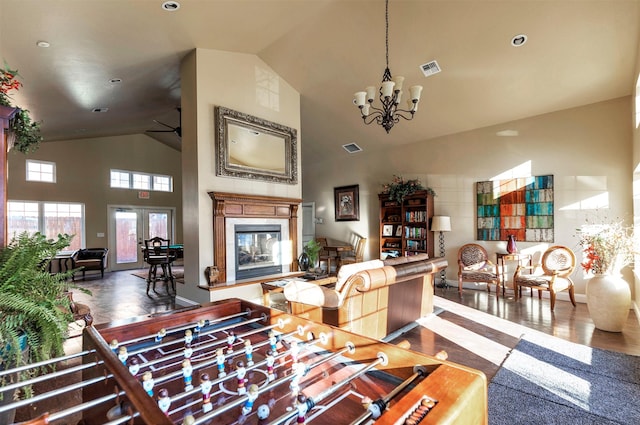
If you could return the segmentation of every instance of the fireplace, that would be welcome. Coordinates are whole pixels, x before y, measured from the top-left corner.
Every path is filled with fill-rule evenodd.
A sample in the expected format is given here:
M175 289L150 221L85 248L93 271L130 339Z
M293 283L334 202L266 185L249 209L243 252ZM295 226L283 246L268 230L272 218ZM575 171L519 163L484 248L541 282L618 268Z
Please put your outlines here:
M277 225L243 224L237 224L234 226L235 242L235 276L237 280L268 275L282 273L282 255L281 226Z
M285 273L297 270L298 231L297 212L301 199L275 197L215 192L208 192L213 202L214 228L214 256L213 261L219 272L218 285L227 285L231 282L244 278L238 277L236 273L239 265L238 256L236 252L236 238L235 234L236 226L260 226L266 234L271 234L276 225L280 230L279 241L279 260L274 259L274 263L279 263L279 270L270 274ZM263 256L263 263L267 262Z

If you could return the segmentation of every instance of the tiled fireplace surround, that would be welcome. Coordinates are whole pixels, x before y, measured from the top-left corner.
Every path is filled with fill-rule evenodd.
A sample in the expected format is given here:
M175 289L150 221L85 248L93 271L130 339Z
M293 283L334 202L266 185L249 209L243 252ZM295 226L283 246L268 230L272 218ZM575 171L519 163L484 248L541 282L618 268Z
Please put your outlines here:
M297 214L301 199L274 197L216 192L208 192L213 202L213 216L214 264L219 270L218 284L226 285L235 280L235 265L234 228L235 224L281 224L281 235L282 241L290 240L290 255L283 255L283 272L294 271L294 261L298 256L298 221Z

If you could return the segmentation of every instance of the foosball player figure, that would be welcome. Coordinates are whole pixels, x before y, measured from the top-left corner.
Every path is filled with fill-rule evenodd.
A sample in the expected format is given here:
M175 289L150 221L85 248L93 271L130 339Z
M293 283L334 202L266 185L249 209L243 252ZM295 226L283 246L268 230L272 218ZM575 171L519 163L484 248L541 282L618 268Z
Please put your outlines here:
M193 425L195 422L195 417L192 415L186 415L183 420L182 425Z
M126 362L128 358L128 354L126 346L121 346L118 351L118 358L122 363L126 365Z
M155 340L156 343L160 343L166 335L166 330L165 328L161 328L156 335Z
M306 414L308 409L306 396L301 393L297 395L296 400L295 407L297 411L296 424L306 424Z
M183 354L184 352L184 358L188 359L191 358L192 354L193 354L193 350L190 343L186 343L184 349Z
M247 381L246 374L246 369L243 361L238 361L236 365L237 381L237 391L240 396L246 394L246 388L245 386Z
M167 416L169 415L169 409L171 402L170 398L168 394L168 390L165 388L163 388L159 390L158 395L158 406L163 413Z
M110 343L109 345L114 354L116 354L118 353L118 349L119 343L117 339L113 339Z
M247 361L247 366L251 366L254 364L253 359L253 347L250 340L246 339L244 344L245 346L245 354Z
M275 380L274 366L275 362L274 352L270 350L266 352L266 360L267 370L268 380L271 381Z
M290 351L290 355L292 360L292 367L296 367L295 366L298 362L300 347L298 343L294 341L291 345Z
M222 378L226 376L225 367L225 356L222 348L218 348L216 351L216 359L218 371L218 378Z
M256 384L251 384L248 388L248 397L242 409L242 415L246 415L251 412L251 411L253 407L254 403L258 396L258 392L259 388Z
M185 359L182 363L182 370L185 387L185 391L189 391L189 390L193 389L192 380L192 376L193 368L189 359Z
M257 409L258 425L266 425L268 422L268 418L270 414L270 409L268 405L264 404L261 404Z
M203 413L206 413L212 410L211 397L210 393L212 388L212 384L209 377L208 373L203 373L200 378L201 382L200 386L202 395L203 402L202 409Z
M290 388L292 392L292 396L295 398L299 395L300 387L300 382L302 378L306 372L306 365L300 361L299 363L295 363L292 370L293 374L290 384Z
M204 319L200 319L196 325L196 326L194 329L195 334L195 338L198 339L200 335L201 330L203 329L206 323Z
M189 344L192 342L193 338L193 334L191 330L189 329L188 328L185 332L185 334L184 338L185 344Z
M363 407L369 412L370 412L373 419L377 419L381 416L384 404L379 403L373 401L370 397L364 396L361 401Z
M277 339L275 333L271 330L268 335L268 337L270 345L271 350L274 354L274 356L277 352Z
M144 389L147 393L149 396L153 396L154 379L153 378L151 372L148 371L143 374L142 379L142 384Z
M131 375L135 377L138 373L140 369L139 360L135 357L133 357L129 362L129 366L128 368Z
M236 338L236 337L233 331L229 331L227 338L227 354L229 354L233 353L233 346L235 342Z

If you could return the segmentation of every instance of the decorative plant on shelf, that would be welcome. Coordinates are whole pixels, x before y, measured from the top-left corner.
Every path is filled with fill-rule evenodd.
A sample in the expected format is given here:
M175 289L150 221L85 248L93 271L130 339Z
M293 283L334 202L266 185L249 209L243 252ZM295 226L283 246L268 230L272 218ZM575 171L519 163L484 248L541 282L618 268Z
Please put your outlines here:
M8 245L0 250L0 328L0 369L6 365L15 367L34 363L64 354L63 343L67 336L68 325L73 319L71 311L71 299L68 295L69 289L76 289L91 294L88 290L80 288L68 281L74 270L53 274L49 272L49 263L56 253L69 246L72 236L60 234L56 240L48 239L40 233L30 234L25 232L14 237ZM22 388L23 396L30 397L31 387ZM23 378L38 373L37 369L24 373ZM5 386L6 376L0 379L0 387ZM25 343L27 348L24 354Z
M319 257L319 253L322 249L322 246L314 239L307 242L303 248L303 252L308 256L309 260L309 264L310 268L315 268Z
M584 256L586 260L581 265L584 271L588 273L599 274L619 274L621 269L634 261L634 256L637 251L632 227L626 226L620 221L615 221L608 223L588 223L577 230L577 235L580 239L580 244L584 250Z
M383 193L389 195L390 200L393 200L402 203L406 197L411 195L420 190L425 190L433 196L437 196L433 189L423 186L418 179L404 180L402 176L394 175L392 182L383 185Z
M33 121L28 110L12 105L12 100L9 94L13 91L18 91L23 84L17 80L18 74L17 70L12 70L6 65L0 72L0 106L16 108L17 110L9 122L8 140L10 146L19 151L26 154L35 151L39 146L42 140L40 130L40 122Z

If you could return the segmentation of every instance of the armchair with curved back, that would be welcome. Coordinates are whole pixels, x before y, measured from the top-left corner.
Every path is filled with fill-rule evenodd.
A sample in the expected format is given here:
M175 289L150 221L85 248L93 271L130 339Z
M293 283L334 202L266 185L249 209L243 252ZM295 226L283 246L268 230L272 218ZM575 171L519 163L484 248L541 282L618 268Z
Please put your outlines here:
M487 252L485 248L478 244L470 243L462 246L458 252L458 290L461 294L463 282L479 282L486 283L488 292L490 292L490 284L496 284L496 298L499 294L500 280L497 266L489 260Z
M574 307L576 306L574 295L574 283L569 276L574 272L576 265L576 257L572 250L565 246L556 245L547 249L542 256L541 263L533 266L529 266L519 265L514 274L513 283L513 287L516 299L520 298L522 287L538 290L539 299L542 299L542 291L548 291L550 295L550 307L553 312L556 299L556 293L564 290L568 290L570 299ZM528 271L530 273L522 273Z

